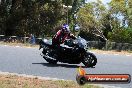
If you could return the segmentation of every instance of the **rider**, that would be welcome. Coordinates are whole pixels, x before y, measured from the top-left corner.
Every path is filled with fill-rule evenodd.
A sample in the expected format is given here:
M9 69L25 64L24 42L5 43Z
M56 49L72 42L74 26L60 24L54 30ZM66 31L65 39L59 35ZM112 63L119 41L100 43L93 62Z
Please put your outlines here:
M65 40L70 38L75 39L77 38L72 34L70 32L69 26L66 24L64 24L60 29L54 36L52 40L52 45L53 45L57 46L55 45L60 46L60 44L64 43Z

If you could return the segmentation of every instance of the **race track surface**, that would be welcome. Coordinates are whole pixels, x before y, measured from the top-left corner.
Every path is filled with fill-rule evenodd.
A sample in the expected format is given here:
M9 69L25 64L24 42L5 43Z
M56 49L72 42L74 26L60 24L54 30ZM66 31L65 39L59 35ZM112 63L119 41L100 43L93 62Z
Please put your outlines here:
M41 51L38 50L38 48L26 48L22 47L10 46L0 45L0 71L4 72L8 72L15 73L31 75L47 77L63 79L70 80L76 80L77 68L80 66L84 66L83 64L73 65L69 64L59 63L56 65L51 65L46 62L40 55ZM95 53L98 59L98 62L95 68L84 68L88 74L128 74L132 75L132 56L130 55L125 55L107 54L99 54ZM128 84L106 84L106 85L118 87L125 88L132 88L132 83Z

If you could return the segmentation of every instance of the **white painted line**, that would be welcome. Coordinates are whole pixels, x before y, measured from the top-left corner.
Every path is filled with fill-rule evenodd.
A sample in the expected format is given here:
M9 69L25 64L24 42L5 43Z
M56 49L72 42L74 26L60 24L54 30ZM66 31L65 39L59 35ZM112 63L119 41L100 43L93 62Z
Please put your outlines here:
M26 48L30 48L32 47L28 47Z
M128 56L132 56L132 55L125 55Z
M95 53L97 52L89 51L87 52Z
M19 47L21 46L17 46L15 47Z
M3 45L6 46L8 45Z
M99 84L94 84L94 85L105 88L120 88L122 87L111 86Z
M113 54L116 55L120 55L118 54Z

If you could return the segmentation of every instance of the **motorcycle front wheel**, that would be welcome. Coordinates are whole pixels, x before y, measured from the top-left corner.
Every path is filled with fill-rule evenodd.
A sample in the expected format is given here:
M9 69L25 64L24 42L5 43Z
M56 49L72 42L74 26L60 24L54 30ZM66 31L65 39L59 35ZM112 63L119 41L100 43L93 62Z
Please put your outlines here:
M87 53L84 58L82 62L86 67L92 67L96 65L97 61L97 59L95 55L91 53Z

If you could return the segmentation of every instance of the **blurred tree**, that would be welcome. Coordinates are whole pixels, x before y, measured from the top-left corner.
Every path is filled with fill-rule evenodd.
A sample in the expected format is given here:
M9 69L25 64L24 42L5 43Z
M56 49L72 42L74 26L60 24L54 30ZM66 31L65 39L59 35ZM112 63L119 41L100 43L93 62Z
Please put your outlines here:
M1 0L0 5L0 33L3 34L5 33L6 27L6 21L9 14L10 4L8 0Z
M131 31L130 31L131 29L132 25L131 27L132 23L131 25L132 22L131 17L132 14L131 11L131 7L130 3L131 5L131 0L112 0L109 4L109 12L113 20L111 21L112 25L112 30L114 30L110 32L108 36L110 37L108 37L111 41L120 42L128 42L130 43L131 36L130 38ZM127 29L130 28L129 30ZM129 35L129 31L130 33Z
M66 23L66 19L68 14L68 22L70 25L70 27L74 29L74 25L78 23L81 28L81 32L80 33L85 35L85 37L90 36L99 36L104 39L106 38L111 40L112 41L123 42L127 42L131 41L131 37L132 23L132 0L113 0L109 3L107 9L105 6L101 1L102 0L97 0L97 2L95 2L85 3L85 0L1 0L0 7L0 34L6 34L7 36L14 35L24 36L25 35L33 34L36 36L42 35L46 35L50 36L54 34L58 29L61 24ZM68 6L72 6L72 8L70 9L63 8L63 5ZM89 39L97 39L92 37ZM118 41L118 37L120 37L119 39Z
M23 36L26 32L26 34L30 34L32 33L38 36L44 33L45 35L48 34L52 34L54 30L53 31L54 26L58 25L63 17L62 8L62 2L61 0L53 1L47 1L29 0L16 0L18 1L12 0L3 0L0 5L0 24L2 26L4 24L5 29L5 33L7 36L12 35L19 35ZM1 30L3 30L4 28L0 27Z
M79 10L78 17L79 18L78 21L81 26L82 30L83 31L93 34L100 37L101 39L102 37L105 41L106 39L104 35L103 36L103 32L102 30L103 26L101 20L101 19L104 15L106 13L106 9L104 5L103 6L102 2L98 0L99 1L95 2L87 3L84 7Z
M132 29L115 29L117 30L113 30L113 32L111 32L108 34L109 38L109 40L114 42L121 43L132 43L131 39L132 41Z

